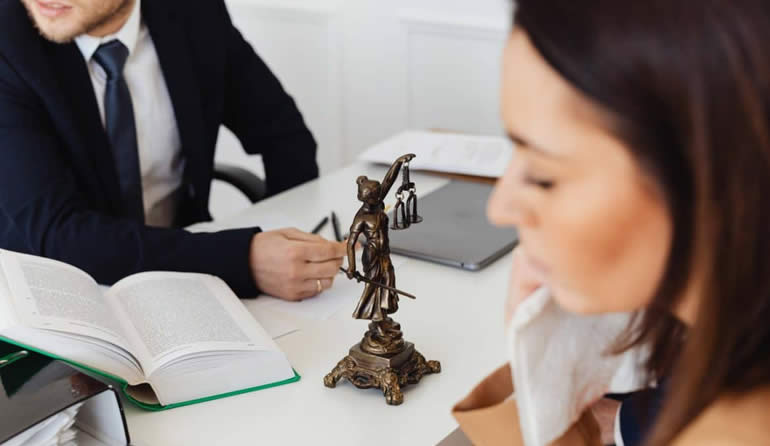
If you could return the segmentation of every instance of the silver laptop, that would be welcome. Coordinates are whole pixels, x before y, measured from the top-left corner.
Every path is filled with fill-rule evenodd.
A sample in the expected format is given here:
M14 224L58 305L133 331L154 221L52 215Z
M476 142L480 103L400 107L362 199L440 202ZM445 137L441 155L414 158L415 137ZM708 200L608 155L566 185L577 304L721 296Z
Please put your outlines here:
M515 246L518 240L515 228L498 228L487 222L486 211L487 201L492 190L491 185L460 181L452 181L445 186L421 198L418 190L418 214L425 220L421 223L414 224L405 230L389 230L391 252L397 254L474 271L480 270L511 251ZM393 213L389 217L392 225Z

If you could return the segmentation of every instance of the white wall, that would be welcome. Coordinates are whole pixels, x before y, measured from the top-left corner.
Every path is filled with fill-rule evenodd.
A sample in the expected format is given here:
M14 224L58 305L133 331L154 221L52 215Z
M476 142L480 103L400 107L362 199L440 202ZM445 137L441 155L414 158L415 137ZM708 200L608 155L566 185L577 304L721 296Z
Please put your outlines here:
M351 162L366 147L407 128L439 128L481 134L500 134L501 125L498 115L498 92L501 52L510 25L509 0L227 0L235 23L295 98L319 144L318 159L322 174ZM218 149L217 160L240 164L261 173L259 158L244 156L236 139L224 131ZM237 193L217 184L213 190L212 211L217 218L248 205Z

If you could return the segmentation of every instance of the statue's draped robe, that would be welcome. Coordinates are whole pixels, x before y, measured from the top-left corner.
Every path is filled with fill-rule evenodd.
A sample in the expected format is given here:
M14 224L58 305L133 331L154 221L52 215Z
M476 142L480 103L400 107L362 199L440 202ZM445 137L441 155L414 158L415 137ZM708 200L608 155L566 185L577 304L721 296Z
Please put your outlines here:
M395 288L395 273L390 257L388 234L388 217L384 210L379 210L373 220L375 224L365 223L363 232L366 242L363 249L362 264L364 275L374 282L382 284ZM393 292L371 284L366 284L364 290L353 315L355 319L366 319L374 321L382 321L390 314L395 313L398 309L398 295Z

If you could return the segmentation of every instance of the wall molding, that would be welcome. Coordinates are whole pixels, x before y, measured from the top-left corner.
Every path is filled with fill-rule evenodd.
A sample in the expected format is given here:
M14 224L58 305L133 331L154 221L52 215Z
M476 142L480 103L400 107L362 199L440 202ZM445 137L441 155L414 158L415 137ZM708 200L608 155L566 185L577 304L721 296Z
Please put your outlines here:
M318 5L294 4L287 2L259 1L251 0L227 0L226 2L229 8L246 8L258 11L266 17L272 18L283 21L324 24L328 22L337 12L339 8L329 5Z
M457 38L468 38L484 40L498 40L505 37L510 30L509 24L497 18L479 16L441 15L433 11L429 12L415 9L400 10L399 18L406 28L408 34L417 33L437 34Z
M413 65L415 58L415 48L419 38L437 38L446 40L448 43L454 41L476 42L482 45L502 46L511 30L507 23L495 18L452 15L444 15L418 10L401 10L399 17L405 30L406 40L407 83L406 87L407 103L407 121L411 127L416 126L415 114L418 106L413 87L416 81L415 74L417 70Z
M325 51L325 63L318 67L317 73L324 73L326 82L322 90L329 112L324 114L323 122L309 123L314 129L320 146L330 152L329 157L333 159L346 157L343 116L344 104L343 77L343 60L340 28L339 23L339 8L332 3L307 5L283 1L226 0L235 21L260 21L292 25L313 27L317 29L319 37L323 35ZM302 101L290 90L302 111L303 106ZM256 46L258 53L260 48Z

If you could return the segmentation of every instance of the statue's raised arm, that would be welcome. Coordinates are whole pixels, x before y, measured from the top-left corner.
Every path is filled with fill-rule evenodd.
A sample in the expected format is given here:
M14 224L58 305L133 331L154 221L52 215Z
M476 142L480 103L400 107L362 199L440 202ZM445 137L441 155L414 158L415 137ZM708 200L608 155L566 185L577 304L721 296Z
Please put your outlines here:
M417 214L416 185L410 180L409 162L415 158L415 154L406 154L395 161L381 182L360 175L356 180L358 200L362 203L353 220L347 245L348 268L342 269L348 278L364 284L361 295L352 315L355 319L370 320L369 328L362 338L323 380L327 387L334 388L340 379L346 379L359 388L381 388L388 404L397 405L403 402L402 385L419 383L423 375L440 372L441 368L439 361L428 361L415 349L414 344L405 341L401 327L391 316L399 310L399 295L415 299L415 295L397 289L395 269L390 256L389 220L384 201L399 175L403 173L403 182L396 192L397 201L394 208L393 229L405 229L423 220ZM356 271L355 245L362 235L361 272ZM397 215L402 215L400 224ZM409 197L404 201L405 192Z
M416 157L414 154L408 154L402 156L395 161L383 179L381 183L381 195L380 199L383 200L386 198L389 192L396 180L399 174L401 169L404 164L409 162Z

